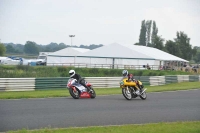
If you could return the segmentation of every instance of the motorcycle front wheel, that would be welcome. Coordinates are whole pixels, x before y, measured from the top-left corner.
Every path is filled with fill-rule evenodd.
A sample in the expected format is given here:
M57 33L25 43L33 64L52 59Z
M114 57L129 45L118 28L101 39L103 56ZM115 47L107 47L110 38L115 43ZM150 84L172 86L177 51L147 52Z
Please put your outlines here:
M142 100L146 100L147 96L146 92L143 92L140 96L140 97Z
M129 88L122 88L122 93L123 95L127 100L131 100L132 98L132 93L131 95L132 90Z
M93 88L91 86L90 89L91 89L89 93L90 93L92 99L94 99L96 96L96 94Z
M80 94L77 88L75 88L75 90L71 88L69 88L69 92L71 96L75 99L79 99L80 95Z

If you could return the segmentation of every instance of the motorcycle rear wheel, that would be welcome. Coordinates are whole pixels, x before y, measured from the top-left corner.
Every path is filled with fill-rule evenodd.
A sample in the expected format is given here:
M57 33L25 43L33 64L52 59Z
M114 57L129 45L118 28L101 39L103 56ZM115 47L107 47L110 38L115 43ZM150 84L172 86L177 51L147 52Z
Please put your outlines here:
M79 99L80 97L80 93L76 87L75 89L77 90L73 90L71 87L69 90L70 95L75 99Z
M122 88L122 93L124 97L128 100L131 100L132 98L132 91L129 87L128 89L126 88Z

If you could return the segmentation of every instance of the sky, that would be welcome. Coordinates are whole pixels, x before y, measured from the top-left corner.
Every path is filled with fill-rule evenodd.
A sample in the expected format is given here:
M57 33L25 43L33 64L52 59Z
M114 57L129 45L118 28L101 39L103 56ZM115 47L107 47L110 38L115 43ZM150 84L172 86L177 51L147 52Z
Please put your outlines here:
M182 31L188 35L191 40L190 42L192 46L200 46L200 0L0 0L0 38L2 43L7 43L24 44L28 41L33 41L39 44L45 45L53 42L58 43L64 43L68 45L74 45L78 46L80 45L101 44L105 45L113 43L118 43L124 45L131 45L139 42L139 37L142 20L151 20L155 21L158 28L158 35L162 36L165 40L173 40L176 36L176 31ZM76 35L72 39L68 35Z

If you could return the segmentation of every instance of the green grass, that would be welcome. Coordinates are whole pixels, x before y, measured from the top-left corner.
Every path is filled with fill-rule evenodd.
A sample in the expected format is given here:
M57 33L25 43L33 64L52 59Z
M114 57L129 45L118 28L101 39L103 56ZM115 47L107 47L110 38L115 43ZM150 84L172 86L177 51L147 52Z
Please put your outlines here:
M70 96L69 93L70 92L66 89L56 89L54 90L44 90L28 91L10 92L0 92L0 99L12 99L29 98L39 98L56 97L66 97ZM200 82L183 82L181 83L175 83L166 85L158 86L145 86L146 89L147 87L147 92L153 92L170 91L182 90L195 89L199 89L200 87ZM122 92L120 88L100 88L96 89L94 88L97 95L107 95L118 94L122 94Z
M194 89L200 89L200 82L182 82L180 83L174 83L161 86L152 86L148 87L147 93L148 92L154 92L169 91L183 90Z
M11 131L8 133L200 133L200 121L195 121L191 122L179 122L163 123L165 122L149 124L133 125L128 125L112 126L94 127L90 127L72 128L53 129L49 127L44 129L36 130L28 130L24 129L17 131Z

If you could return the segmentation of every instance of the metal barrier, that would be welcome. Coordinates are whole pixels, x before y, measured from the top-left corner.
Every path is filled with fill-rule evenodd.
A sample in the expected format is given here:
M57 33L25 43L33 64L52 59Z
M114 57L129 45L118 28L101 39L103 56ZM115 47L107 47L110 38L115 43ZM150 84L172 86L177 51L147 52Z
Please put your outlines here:
M35 78L0 78L0 91L30 91L35 90Z
M51 77L53 78L36 78L35 81L35 88L36 90L43 89L55 89L66 88L66 85L69 78L67 77L68 78L64 77L56 77L58 78Z
M94 88L106 88L119 87L119 83L122 78L123 77L86 77L85 80L89 82L93 85Z
M69 78L67 77L59 77L55 78L0 78L0 91L26 91L44 89L57 89L66 88L66 85ZM185 82L194 82L199 81L200 83L200 75L177 75L173 76L135 76L135 79L141 80L144 85L146 85L155 86L168 84L172 83ZM119 83L122 78L123 77L85 77L85 80L89 82L93 85L94 88L108 88L119 87Z

